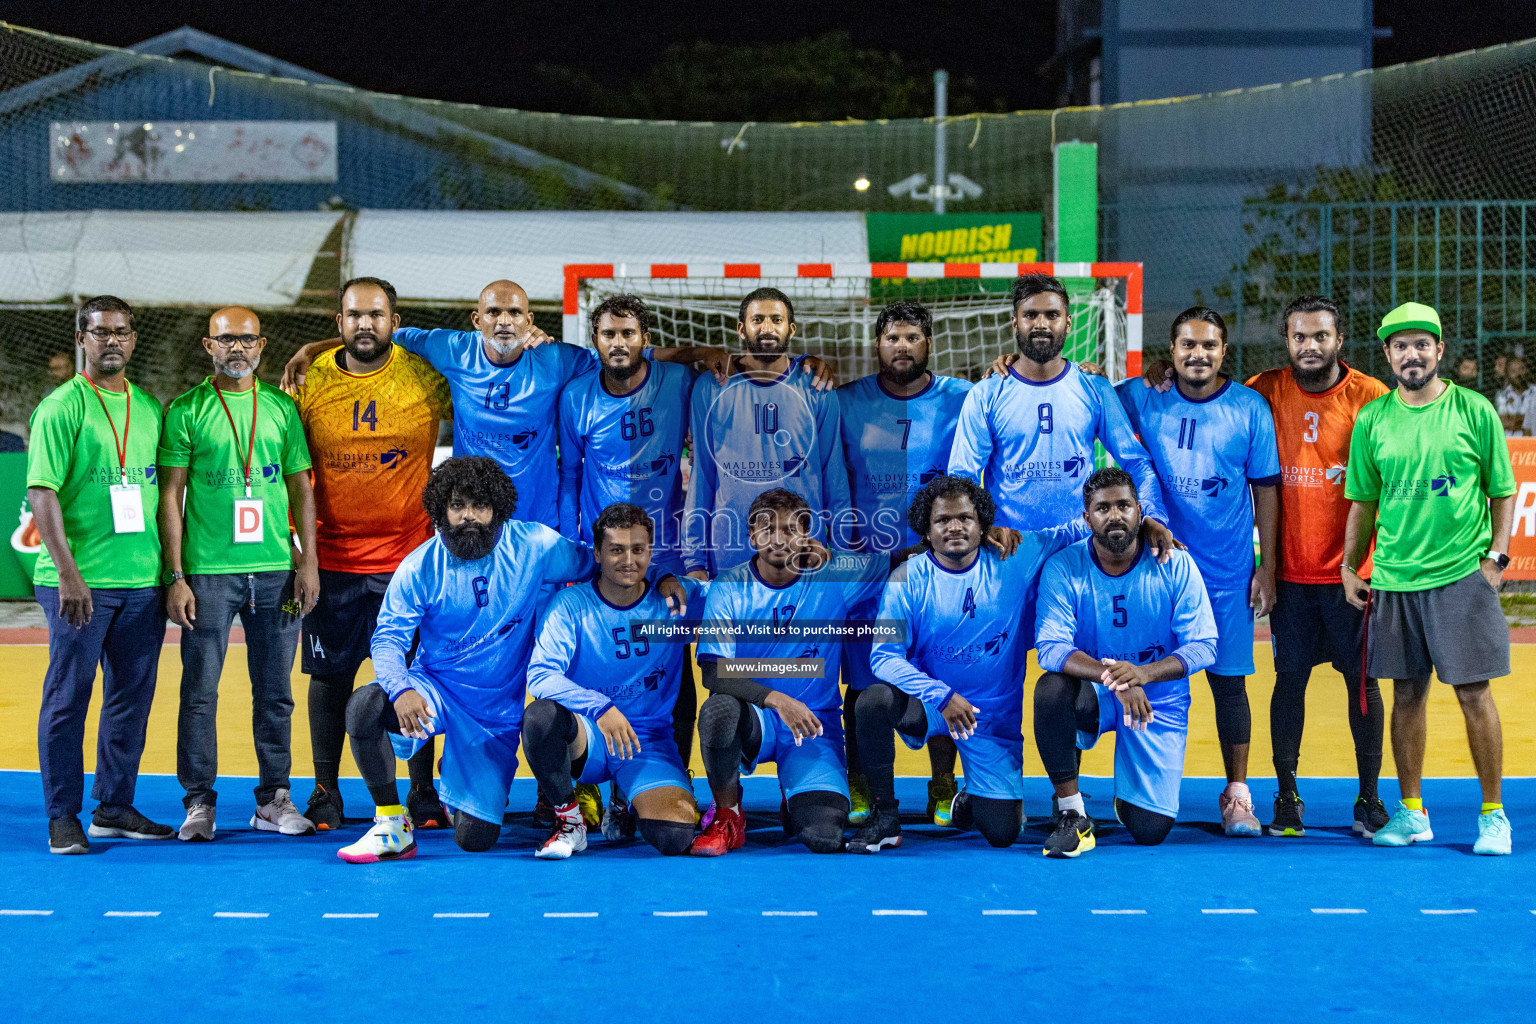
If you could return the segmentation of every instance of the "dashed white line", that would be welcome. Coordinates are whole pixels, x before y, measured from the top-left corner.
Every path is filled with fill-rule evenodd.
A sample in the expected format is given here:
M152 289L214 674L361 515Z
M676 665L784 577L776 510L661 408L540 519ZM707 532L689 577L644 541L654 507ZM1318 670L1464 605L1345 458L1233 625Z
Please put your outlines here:
M927 910L909 909L872 909L872 916L927 916Z
M595 918L599 916L599 912L544 912L543 916L546 918Z
M53 910L19 909L0 909L0 916L49 916L53 914Z
M1143 909L1091 909L1092 915L1146 915L1147 911Z
M1201 913L1208 915L1255 915L1258 913L1256 909L1250 908L1202 908Z
M482 919L491 917L488 912L436 912L432 916L437 919Z
M379 916L377 912L370 913L325 913L321 916L325 919L374 919Z
M270 916L268 912L240 912L222 911L213 913L214 918L249 919L264 919Z
M103 916L108 917L136 918L140 917L156 917L160 916L161 911L108 911Z
M1311 908L1311 912L1315 914L1336 915L1343 915L1366 914L1366 910L1362 908Z
M761 916L766 917L814 917L818 916L818 912L813 910L807 911L765 910L761 912Z
M704 910L685 910L681 911L653 911L653 916L658 917L676 918L681 917L703 917L707 916L708 912Z
M1434 909L1426 908L1420 910L1421 914L1437 916L1444 915L1453 915L1476 914L1477 910L1473 908L1464 908Z
M984 916L1037 916L1037 910L1009 909L983 909L980 913Z

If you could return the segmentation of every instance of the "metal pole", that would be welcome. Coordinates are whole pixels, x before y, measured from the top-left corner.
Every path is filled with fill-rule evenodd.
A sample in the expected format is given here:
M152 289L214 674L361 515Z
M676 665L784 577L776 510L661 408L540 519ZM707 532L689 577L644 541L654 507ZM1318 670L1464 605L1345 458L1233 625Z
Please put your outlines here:
M935 213L942 214L946 213L947 175L945 141L945 119L947 115L947 71L937 69L934 73L935 99L935 129L934 176L932 193Z

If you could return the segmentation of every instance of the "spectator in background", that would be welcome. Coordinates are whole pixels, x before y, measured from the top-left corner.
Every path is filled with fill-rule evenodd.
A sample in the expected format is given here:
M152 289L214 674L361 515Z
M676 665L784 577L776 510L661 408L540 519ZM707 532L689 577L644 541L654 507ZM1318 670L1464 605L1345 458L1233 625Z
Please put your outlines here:
M1506 382L1496 393L1493 399L1496 410L1503 425L1506 437L1528 436L1536 423L1536 388L1529 379L1524 359L1517 355L1506 359Z
M1495 358L1491 377L1486 384L1490 394L1494 394L1507 383L1507 355L1501 354Z
M78 312L76 341L85 351L87 374L75 375L42 400L31 418L34 441L27 465L27 496L43 546L34 570L36 598L47 619L49 650L38 728L39 756L52 854L84 854L90 845L78 821L84 794L83 740L98 664L104 670L93 796L99 803L89 828L92 838L170 839L173 829L147 819L132 806L165 626L159 579L158 491L153 481L162 417L160 402L125 379L137 340L129 305L110 295L87 300Z
M9 453L22 453L27 450L28 430L25 424L8 419L6 414L9 408L14 407L14 402L7 402L0 406L0 454Z
M75 356L72 352L64 351L59 351L54 353L49 357L48 368L47 390L51 391L64 384L68 383L76 374Z
M1479 365L1476 356L1470 353L1462 356L1456 365L1455 374L1455 383L1469 390L1482 392L1479 382Z

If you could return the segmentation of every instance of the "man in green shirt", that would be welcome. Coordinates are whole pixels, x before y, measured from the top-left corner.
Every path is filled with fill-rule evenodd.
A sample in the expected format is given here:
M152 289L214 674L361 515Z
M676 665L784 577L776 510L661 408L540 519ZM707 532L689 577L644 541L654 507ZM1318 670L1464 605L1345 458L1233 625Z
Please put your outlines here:
M132 805L165 628L160 588L155 453L163 416L158 400L126 381L126 370L137 340L129 304L111 295L88 299L77 314L76 342L84 351L87 372L72 377L43 399L31 417L27 477L28 499L43 545L34 570L35 595L47 618L50 648L38 728L39 757L52 853L84 854L90 846L78 820L83 801L83 740L98 663L104 669L93 798L99 801L89 832L95 838L169 839L173 829L146 819Z
M178 835L184 841L208 841L214 837L217 765L217 697L231 625L237 614L244 629L253 699L253 728L260 773L251 827L288 835L312 834L315 829L290 800L291 671L303 616L314 607L319 589L315 540L316 518L305 434L293 400L277 388L261 384L254 376L266 343L256 313L238 306L213 313L204 346L212 358L215 374L170 404L158 453L160 497L159 513L169 617L181 627L182 678L178 724L177 775L186 792L187 815ZM299 537L297 556L290 545L290 516Z
M1362 408L1353 429L1346 497L1353 501L1346 525L1342 575L1346 596L1354 606L1368 610L1367 675L1395 680L1391 738L1403 798L1394 816L1372 839L1377 846L1402 846L1434 838L1420 792L1426 733L1426 704L1431 670L1456 690L1483 796L1475 854L1510 854L1512 829L1501 805L1502 729L1488 680L1510 673L1509 635L1498 597L1511 534L1516 486L1499 416L1485 397L1438 377L1437 368L1444 353L1439 316L1433 308L1410 301L1389 312L1378 331L1398 387ZM1374 572L1368 585L1355 573L1375 532Z

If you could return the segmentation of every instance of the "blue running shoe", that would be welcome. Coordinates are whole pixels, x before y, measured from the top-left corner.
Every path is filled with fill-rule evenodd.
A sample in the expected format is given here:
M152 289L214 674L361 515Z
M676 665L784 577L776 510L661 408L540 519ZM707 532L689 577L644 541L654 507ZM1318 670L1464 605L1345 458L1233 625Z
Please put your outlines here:
M1400 801L1395 811L1384 827L1376 831L1372 839L1373 844L1379 846L1402 847L1408 846L1415 842L1421 842L1433 839L1433 834L1427 814L1422 810L1412 810Z
M1473 853L1483 855L1509 855L1512 850L1511 825L1502 808L1479 815L1478 823L1479 836L1473 847Z

